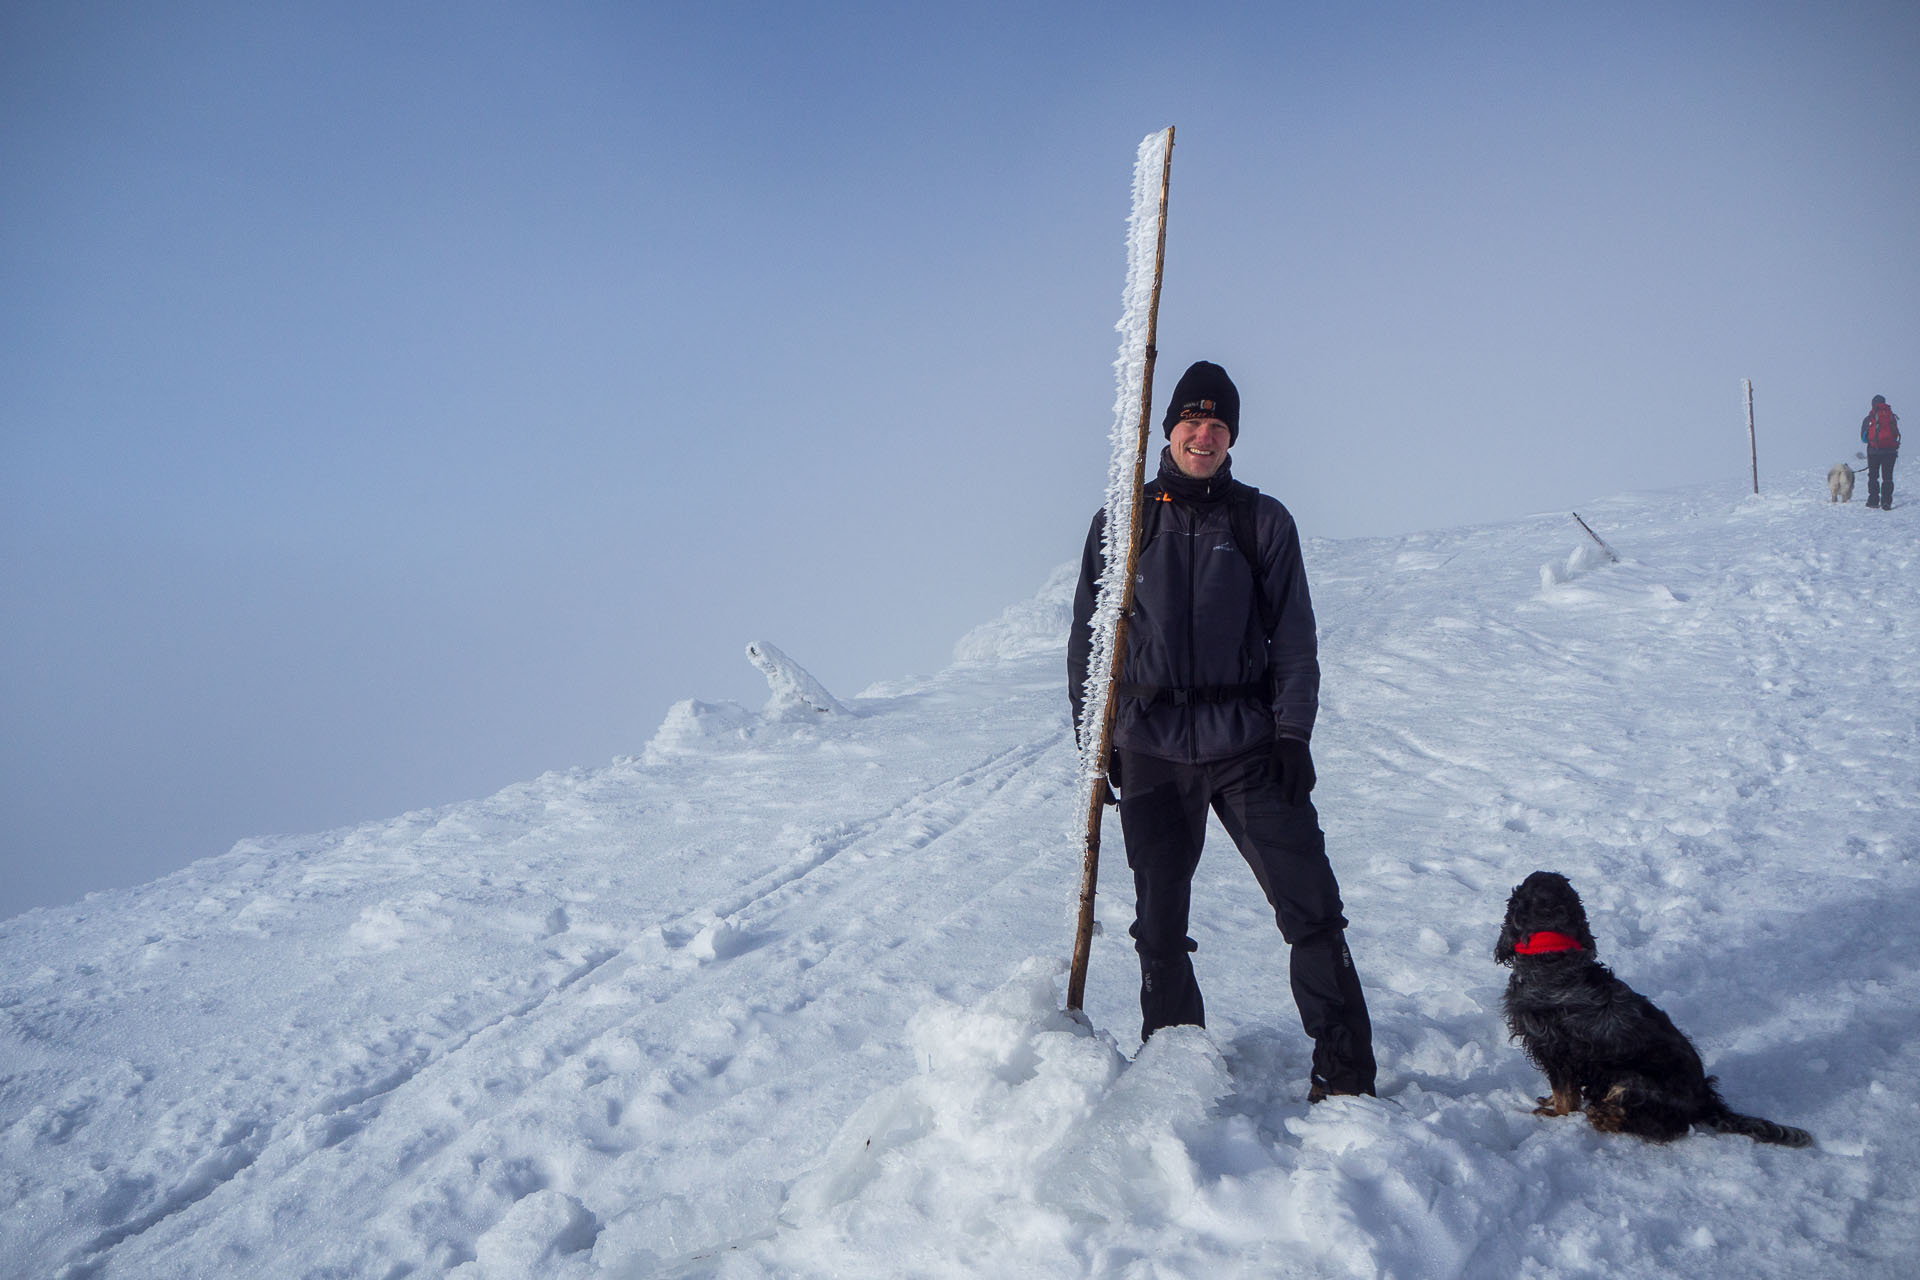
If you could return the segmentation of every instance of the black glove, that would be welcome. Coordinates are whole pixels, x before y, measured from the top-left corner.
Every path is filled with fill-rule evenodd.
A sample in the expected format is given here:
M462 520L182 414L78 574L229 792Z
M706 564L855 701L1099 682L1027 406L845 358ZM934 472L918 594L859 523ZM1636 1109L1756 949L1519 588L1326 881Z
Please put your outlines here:
M1111 785L1109 795L1123 788L1120 759L1118 748L1110 750L1107 775Z
M1282 795L1288 805L1297 807L1306 803L1317 779L1308 744L1305 740L1282 736L1276 740L1272 756L1274 772Z

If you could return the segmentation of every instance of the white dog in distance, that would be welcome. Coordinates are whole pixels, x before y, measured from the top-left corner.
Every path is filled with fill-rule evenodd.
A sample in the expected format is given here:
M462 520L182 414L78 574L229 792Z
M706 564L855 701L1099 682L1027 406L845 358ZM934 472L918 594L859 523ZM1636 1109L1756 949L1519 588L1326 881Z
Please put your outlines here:
M1834 464L1828 473L1827 482L1831 502L1851 502L1854 485L1854 471L1847 463Z

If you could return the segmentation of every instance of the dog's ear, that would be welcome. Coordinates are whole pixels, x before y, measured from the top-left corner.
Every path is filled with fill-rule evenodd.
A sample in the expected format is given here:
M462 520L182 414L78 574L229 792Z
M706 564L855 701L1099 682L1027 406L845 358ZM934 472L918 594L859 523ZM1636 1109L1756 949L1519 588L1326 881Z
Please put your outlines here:
M1505 916L1493 952L1493 959L1498 964L1511 965L1516 957L1516 945L1521 932L1515 924L1515 901L1521 894L1521 887L1516 887L1510 895Z
M1587 954L1592 955L1598 950L1590 928L1583 900L1571 884L1563 879L1566 897L1568 931L1578 941Z

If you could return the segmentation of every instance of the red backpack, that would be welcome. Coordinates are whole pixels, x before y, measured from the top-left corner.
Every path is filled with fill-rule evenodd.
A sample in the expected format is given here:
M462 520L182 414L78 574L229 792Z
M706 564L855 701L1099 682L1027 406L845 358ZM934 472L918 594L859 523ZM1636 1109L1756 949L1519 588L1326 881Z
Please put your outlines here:
M1870 449L1898 449L1900 441L1897 419L1890 406L1883 402L1874 406L1868 416L1864 433L1865 442Z

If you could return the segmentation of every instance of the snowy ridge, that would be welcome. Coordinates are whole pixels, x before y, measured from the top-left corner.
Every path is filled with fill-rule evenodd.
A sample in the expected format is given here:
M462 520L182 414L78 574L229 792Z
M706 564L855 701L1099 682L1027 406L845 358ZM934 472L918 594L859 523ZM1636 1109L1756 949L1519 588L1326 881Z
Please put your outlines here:
M1008 607L998 619L970 630L955 646L954 657L957 663L998 664L1025 658L1058 656L1072 619L1072 598L1077 585L1078 565L1060 565L1034 597Z
M1920 1245L1920 797L1920 544L1911 508L1830 507L1813 475L1793 495L1695 491L1616 498L1580 510L1623 558L1609 565L1564 515L1398 538L1306 545L1324 637L1319 802L1376 1023L1383 1097L1305 1105L1307 1049L1285 991L1285 951L1249 875L1216 827L1195 885L1196 958L1212 1023L1137 1045L1125 873L1103 880L1084 1024L1059 1013L1066 895L1077 874L1076 752L1065 706L1062 613L1071 571L963 639L947 672L851 698L843 715L683 702L640 757L541 777L486 798L320 835L253 840L152 884L0 922L0 1254L20 1276L1449 1276L1905 1276ZM1733 1106L1813 1130L1818 1147L1794 1152L1711 1135L1656 1148L1527 1111L1543 1083L1504 1037L1491 947L1507 889L1540 866L1567 872L1586 896L1603 958L1693 1035Z

